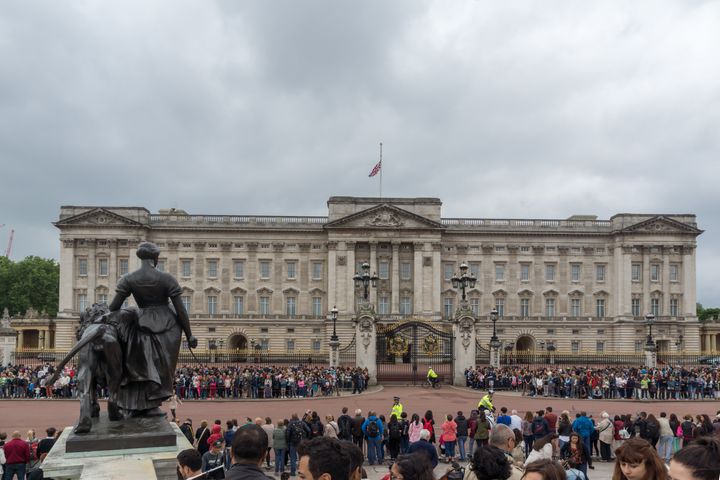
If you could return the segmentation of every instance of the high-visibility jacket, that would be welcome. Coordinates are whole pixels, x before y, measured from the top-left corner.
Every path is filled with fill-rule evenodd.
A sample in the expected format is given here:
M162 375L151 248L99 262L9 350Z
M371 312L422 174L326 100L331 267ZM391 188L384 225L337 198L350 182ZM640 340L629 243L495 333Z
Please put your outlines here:
M428 371L427 376L427 378L434 379L438 377L438 376L431 367Z
M391 411L391 416L394 414L398 420L400 420L402 412L403 412L403 405L400 403L393 405Z
M489 394L484 395L478 404L478 409L483 409L483 408L487 410L492 411L493 407L492 401Z

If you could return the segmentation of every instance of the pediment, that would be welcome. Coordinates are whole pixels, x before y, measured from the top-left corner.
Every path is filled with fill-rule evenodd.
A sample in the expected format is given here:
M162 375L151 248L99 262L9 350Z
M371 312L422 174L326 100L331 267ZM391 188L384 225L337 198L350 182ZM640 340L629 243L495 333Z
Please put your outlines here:
M361 211L339 219L325 225L325 228L336 229L424 229L440 230L445 228L442 224L390 204L381 204L366 210Z
M104 227L119 226L126 227L130 226L137 227L145 227L145 225L111 211L105 208L98 207L71 217L69 217L54 223L55 226L93 226Z
M667 234L684 233L699 234L703 231L692 226L672 219L666 216L660 216L656 216L633 225L624 228L619 232L624 233L644 233Z

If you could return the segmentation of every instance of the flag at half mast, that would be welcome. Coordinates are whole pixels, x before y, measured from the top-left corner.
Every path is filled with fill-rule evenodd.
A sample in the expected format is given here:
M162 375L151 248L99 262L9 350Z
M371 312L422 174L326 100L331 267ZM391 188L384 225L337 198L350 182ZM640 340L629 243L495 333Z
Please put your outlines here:
M373 168L369 175L369 177L373 177L379 173L382 167L382 160L380 160Z

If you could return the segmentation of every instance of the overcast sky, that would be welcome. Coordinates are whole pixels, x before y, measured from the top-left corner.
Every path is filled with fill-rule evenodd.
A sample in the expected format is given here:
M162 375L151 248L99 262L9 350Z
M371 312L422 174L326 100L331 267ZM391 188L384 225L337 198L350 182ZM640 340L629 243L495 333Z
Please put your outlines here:
M52 226L61 205L135 205L152 210L176 206L190 213L324 215L330 195L377 196L379 182L366 176L378 159L378 142L384 142L383 195L441 197L444 217L561 218L582 213L608 218L618 212L696 213L702 230L698 252L698 301L720 306L720 108L720 2L682 1L406 1L126 1L14 1L0 5L0 222L0 246L4 251L10 228L16 229L12 259L33 255L58 258L58 231Z

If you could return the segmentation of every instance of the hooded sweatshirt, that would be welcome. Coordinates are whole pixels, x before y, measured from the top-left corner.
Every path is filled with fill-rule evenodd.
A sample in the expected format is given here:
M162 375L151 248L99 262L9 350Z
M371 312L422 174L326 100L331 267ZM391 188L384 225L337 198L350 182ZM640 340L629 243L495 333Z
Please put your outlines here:
M215 441L222 440L223 440L223 437L221 431L221 426L216 424L215 423L212 427L212 432L210 436L207 441L207 445L212 445Z

